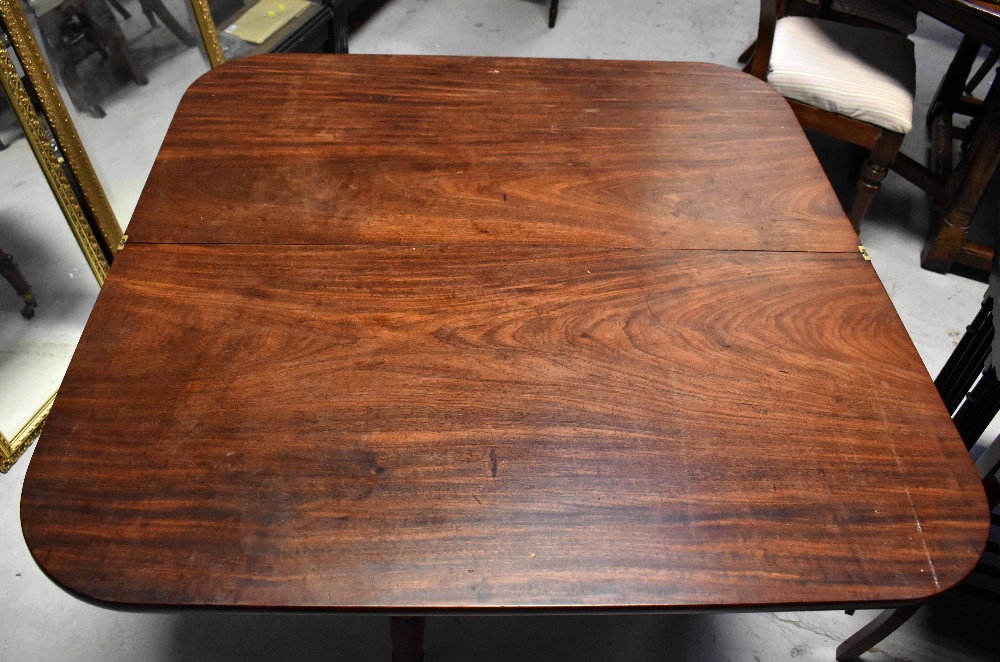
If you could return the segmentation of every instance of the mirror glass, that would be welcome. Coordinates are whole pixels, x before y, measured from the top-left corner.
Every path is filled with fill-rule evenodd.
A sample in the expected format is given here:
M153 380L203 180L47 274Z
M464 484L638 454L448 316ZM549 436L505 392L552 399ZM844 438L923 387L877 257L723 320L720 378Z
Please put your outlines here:
M29 440L32 425L47 408L61 381L99 290L98 282L80 247L24 134L8 98L2 93L0 100L0 184L0 302L0 468L5 471Z
M249 55L279 52L323 52L329 50L329 43L332 38L332 12L329 5L339 5L343 3L318 0L195 0L194 5L205 3L211 15L224 59L228 61Z
M122 229L126 228L166 131L183 93L195 79L210 68L190 0L26 0L27 18L94 169Z

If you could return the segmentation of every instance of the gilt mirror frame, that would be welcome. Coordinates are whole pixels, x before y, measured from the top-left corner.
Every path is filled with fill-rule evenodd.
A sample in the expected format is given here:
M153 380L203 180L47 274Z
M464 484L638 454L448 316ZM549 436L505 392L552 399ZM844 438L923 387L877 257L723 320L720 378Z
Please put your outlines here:
M216 68L226 63L226 61L213 17L207 0L190 0L198 25L211 68Z
M0 82L33 153L78 244L99 285L103 284L115 253L123 247L126 237L123 233L79 137L29 24L20 0L0 0L0 27L9 40L0 50ZM22 428L9 437L0 432L0 472L6 473L39 434L55 398L54 393ZM35 93L30 95L19 74L14 58ZM8 51L8 45L15 55L13 59Z

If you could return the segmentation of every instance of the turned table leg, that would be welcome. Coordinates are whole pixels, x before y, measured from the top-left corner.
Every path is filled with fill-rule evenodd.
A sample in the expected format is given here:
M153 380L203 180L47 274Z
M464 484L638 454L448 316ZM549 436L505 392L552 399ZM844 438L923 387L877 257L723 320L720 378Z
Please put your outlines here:
M390 617L390 632L392 643L392 662L423 662L423 640L425 621L425 617Z

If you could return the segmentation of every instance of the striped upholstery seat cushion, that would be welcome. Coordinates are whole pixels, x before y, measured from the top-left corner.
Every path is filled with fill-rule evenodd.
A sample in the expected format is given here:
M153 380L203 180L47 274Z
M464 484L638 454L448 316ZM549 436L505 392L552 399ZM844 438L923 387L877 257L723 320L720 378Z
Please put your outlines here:
M908 133L912 127L912 121L915 85L915 65L913 44L907 38L884 30L854 27L825 20L790 15L777 21L767 81L784 96L821 109L851 117L895 132Z

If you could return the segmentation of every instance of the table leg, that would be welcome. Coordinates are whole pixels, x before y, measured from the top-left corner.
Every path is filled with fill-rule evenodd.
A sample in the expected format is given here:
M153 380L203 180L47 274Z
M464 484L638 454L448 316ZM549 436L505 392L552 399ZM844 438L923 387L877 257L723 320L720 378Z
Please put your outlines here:
M425 617L390 617L390 632L392 643L392 662L422 662L424 657L423 652L423 641L425 622Z
M984 108L979 127L973 138L968 152L950 176L947 184L942 217L929 234L922 253L922 267L941 273L947 272L962 251L968 229L980 201L994 173L1000 165L1000 100L996 86L992 86L984 102Z
M994 367L990 367L982 371L982 376L967 396L965 401L955 414L953 418L956 427L967 449L971 449L1000 410L1000 380Z
M849 662L857 659L871 648L897 629L917 611L920 605L915 605L893 609L885 610L870 623L843 642L836 650L836 661L841 662Z

